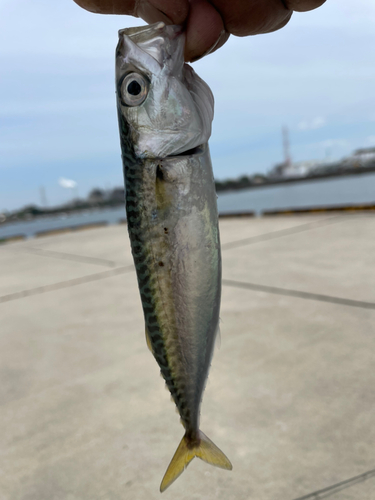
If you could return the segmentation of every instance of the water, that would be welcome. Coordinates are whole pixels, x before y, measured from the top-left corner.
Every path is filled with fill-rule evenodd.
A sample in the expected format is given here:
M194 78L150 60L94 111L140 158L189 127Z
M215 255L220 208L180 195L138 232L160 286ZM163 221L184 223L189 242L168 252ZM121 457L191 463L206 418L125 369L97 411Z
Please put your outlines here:
M265 210L338 205L370 203L375 203L375 173L363 174L363 175L324 179L313 181L303 181L292 184L285 184L278 186L271 186L225 193L220 194L218 198L219 213L242 212L253 211L258 214ZM60 228L105 221L109 224L115 224L125 217L124 206L113 209L94 210L72 215L43 218L26 222L19 222L0 226L0 238L8 237L21 234L31 237L37 232Z
M227 193L220 195L218 200L219 211L223 213L247 211L253 211L258 214L265 210L295 208L340 205L375 203L375 173L361 175L305 181L295 183Z
M49 230L69 227L102 222L106 222L109 224L117 224L121 219L125 219L125 208L121 206L113 209L91 210L69 215L70 214L39 218L31 221L19 222L7 224L0 226L0 239L6 237L18 235L24 235L27 237L32 237L36 233Z

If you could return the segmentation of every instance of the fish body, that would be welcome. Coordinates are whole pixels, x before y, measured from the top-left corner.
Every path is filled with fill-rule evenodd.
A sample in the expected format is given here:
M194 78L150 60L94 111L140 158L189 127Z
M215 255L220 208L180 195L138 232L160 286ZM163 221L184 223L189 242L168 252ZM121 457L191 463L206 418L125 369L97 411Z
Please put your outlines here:
M200 406L212 356L218 326L221 290L221 263L216 194L208 145L213 115L213 97L208 87L183 60L184 36L180 27L158 24L146 27L121 30L116 55L117 102L126 194L126 205L128 228L145 320L147 342L159 366L163 377L179 412L185 433L161 484L163 492L183 471L189 462L196 456L219 467L231 469L230 461L199 429Z

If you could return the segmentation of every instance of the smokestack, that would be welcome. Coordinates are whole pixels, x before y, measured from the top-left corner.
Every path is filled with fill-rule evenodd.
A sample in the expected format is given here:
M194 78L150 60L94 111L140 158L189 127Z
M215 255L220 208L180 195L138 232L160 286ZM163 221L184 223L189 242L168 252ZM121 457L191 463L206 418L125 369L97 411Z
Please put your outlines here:
M282 129L283 144L284 156L284 162L285 166L290 166L292 163L290 152L289 132L287 126L283 126Z

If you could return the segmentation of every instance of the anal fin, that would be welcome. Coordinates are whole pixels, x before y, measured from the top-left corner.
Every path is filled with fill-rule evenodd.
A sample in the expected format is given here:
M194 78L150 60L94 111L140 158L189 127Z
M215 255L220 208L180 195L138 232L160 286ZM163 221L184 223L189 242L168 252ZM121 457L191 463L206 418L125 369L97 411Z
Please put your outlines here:
M153 352L152 344L151 342L150 335L148 331L147 327L145 327L145 331L146 341L148 347L151 352L152 354Z

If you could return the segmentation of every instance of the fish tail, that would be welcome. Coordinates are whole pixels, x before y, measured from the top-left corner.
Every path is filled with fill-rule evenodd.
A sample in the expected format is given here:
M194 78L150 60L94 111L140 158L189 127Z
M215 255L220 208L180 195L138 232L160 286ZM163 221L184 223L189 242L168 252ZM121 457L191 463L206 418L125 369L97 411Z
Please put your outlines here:
M161 483L160 488L161 492L165 491L182 473L195 456L210 464L224 469L231 470L232 468L232 464L222 451L200 430L198 432L197 439L193 442L188 438L187 434L184 435L170 463Z

